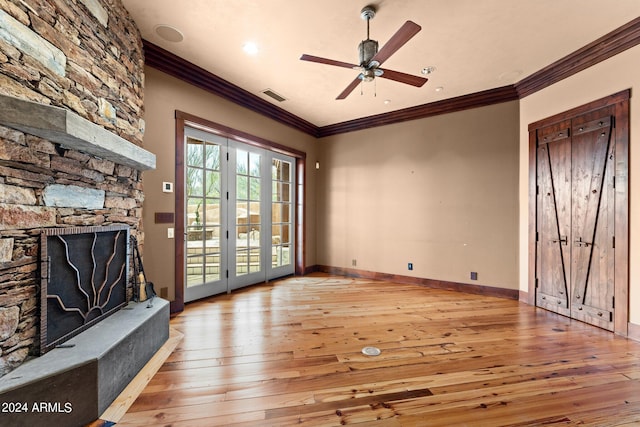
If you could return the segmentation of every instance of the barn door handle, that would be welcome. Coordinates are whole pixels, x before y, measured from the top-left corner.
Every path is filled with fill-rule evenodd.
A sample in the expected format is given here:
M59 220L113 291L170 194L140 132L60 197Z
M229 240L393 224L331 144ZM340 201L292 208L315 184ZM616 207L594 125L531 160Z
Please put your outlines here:
M574 242L578 245L576 246L581 246L587 247L591 245L592 245L592 243L583 241L581 237L579 239Z
M563 243L561 244L566 245L568 244L568 240L567 236L560 236L560 238L558 239L551 239L552 243Z

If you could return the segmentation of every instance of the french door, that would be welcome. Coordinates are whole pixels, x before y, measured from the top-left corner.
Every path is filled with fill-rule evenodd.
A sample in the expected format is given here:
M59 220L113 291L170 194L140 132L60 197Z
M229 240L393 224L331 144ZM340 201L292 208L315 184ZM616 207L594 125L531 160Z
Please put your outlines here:
M185 178L184 201L184 267L185 301L191 301L294 273L294 247L293 230L295 158L242 143L205 131L185 126L184 169Z

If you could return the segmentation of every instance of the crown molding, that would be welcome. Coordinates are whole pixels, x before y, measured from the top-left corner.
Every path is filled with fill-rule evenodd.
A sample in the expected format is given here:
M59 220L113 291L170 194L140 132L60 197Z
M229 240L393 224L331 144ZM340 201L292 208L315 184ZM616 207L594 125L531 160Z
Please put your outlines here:
M317 136L317 126L276 106L245 90L196 65L181 58L162 48L143 39L145 59L145 64L156 69L232 102L313 136Z
M145 64L202 89L317 138L402 122L520 99L532 94L626 50L640 44L640 17L639 17L605 35L593 42L525 78L515 84L390 112L319 127L195 65L150 42L143 40L145 59Z
M571 76L628 49L640 44L640 16L626 24L616 29L587 45L551 64L516 83L515 87L519 97L523 98Z
M513 85L503 87L447 99L435 102L407 108L387 113L356 119L319 128L319 137L323 137L381 126L438 115L510 101L518 99L518 95Z

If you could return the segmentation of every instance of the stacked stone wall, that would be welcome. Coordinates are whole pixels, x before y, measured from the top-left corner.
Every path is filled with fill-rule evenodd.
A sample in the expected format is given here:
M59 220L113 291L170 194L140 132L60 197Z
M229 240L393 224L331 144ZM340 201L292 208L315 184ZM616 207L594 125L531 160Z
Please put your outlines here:
M144 63L141 38L137 29L120 0L0 0L0 93L38 102L66 108L136 144L141 146L144 127L143 115Z
M0 377L39 352L39 322L40 278L39 263L40 233L43 228L127 224L139 241L143 241L141 218L143 198L141 171L68 148L59 144L0 125ZM0 94L68 109L141 147L144 130L143 111L144 85L142 43L138 30L119 0L0 0Z

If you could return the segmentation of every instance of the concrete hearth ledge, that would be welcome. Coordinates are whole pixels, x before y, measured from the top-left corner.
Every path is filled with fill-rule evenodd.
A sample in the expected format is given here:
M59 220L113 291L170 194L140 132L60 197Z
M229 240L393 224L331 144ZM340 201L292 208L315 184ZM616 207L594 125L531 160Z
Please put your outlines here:
M137 374L169 338L169 302L156 297L152 307L148 308L146 303L132 303L65 343L73 347L56 348L40 357L30 360L0 379L0 404L14 411L3 413L0 417L3 425L22 426L45 425L84 425L97 419L119 395Z
M153 154L98 125L89 121L66 109L24 100L0 94L0 124L27 133L61 144L64 148L73 149L100 157L139 170L151 170L156 168L156 156Z

